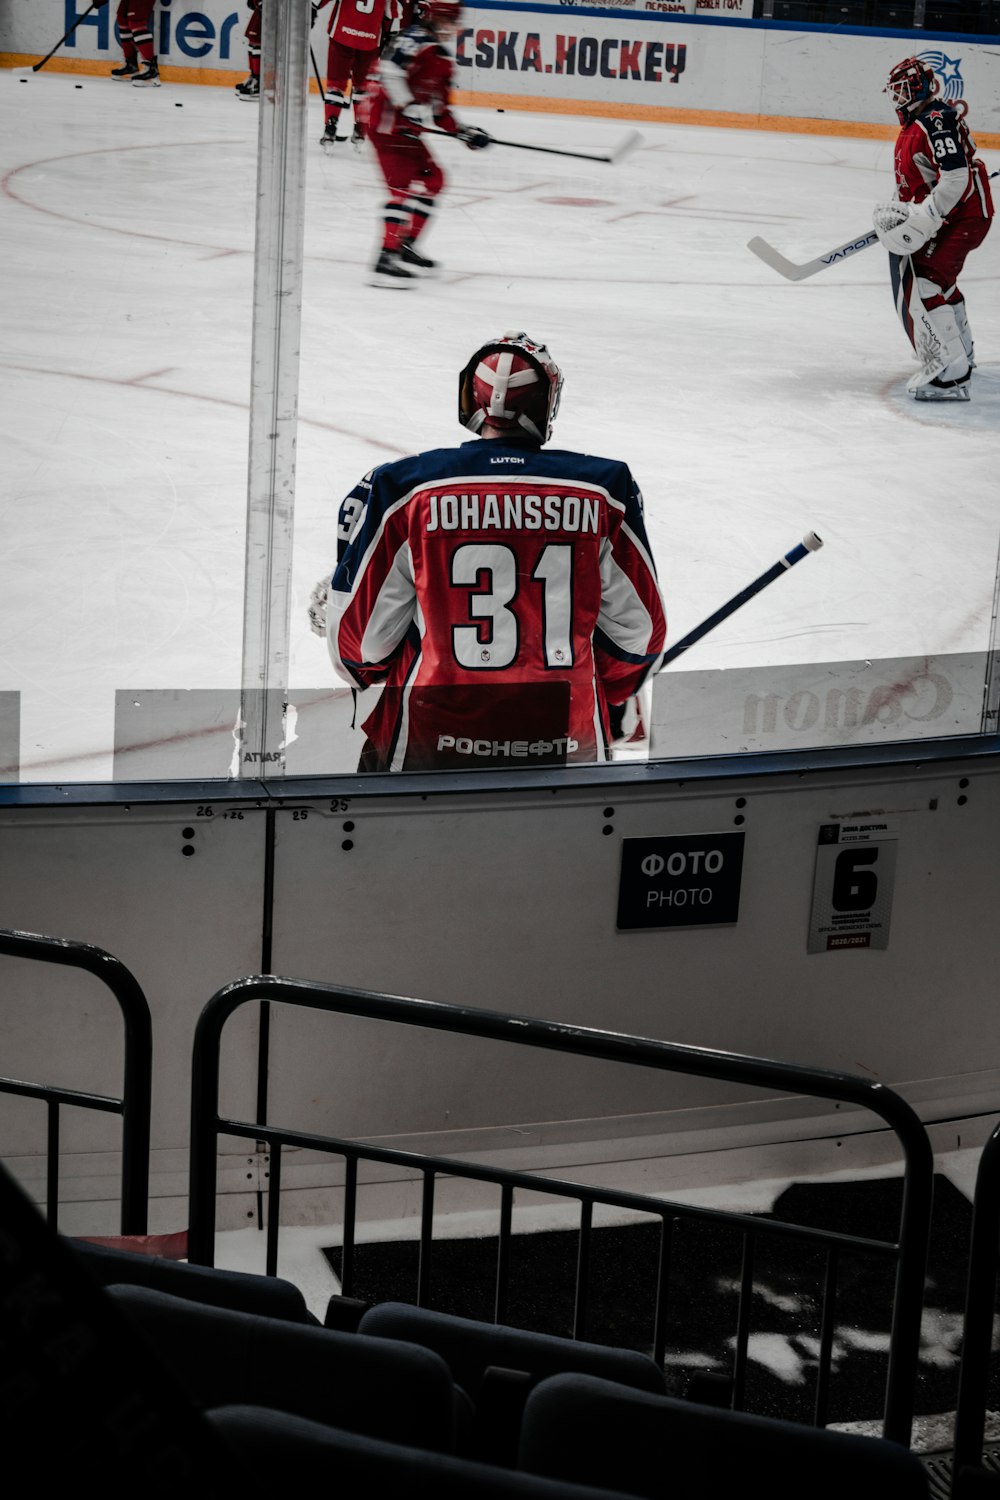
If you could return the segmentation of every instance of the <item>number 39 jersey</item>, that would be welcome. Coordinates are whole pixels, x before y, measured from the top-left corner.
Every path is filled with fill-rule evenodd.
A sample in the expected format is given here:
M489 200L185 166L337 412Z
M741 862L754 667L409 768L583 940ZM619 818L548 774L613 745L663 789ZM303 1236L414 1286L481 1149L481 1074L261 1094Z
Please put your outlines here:
M377 469L348 496L341 509L341 553L330 591L327 620L330 653L337 672L355 686L386 684L378 704L364 726L380 769L409 769L444 764L537 764L565 759L591 761L607 757L607 704L624 702L660 664L667 622L645 531L640 493L627 466L617 461L497 440L479 440L394 462Z
M895 146L894 159L897 193L902 202L920 202L932 192L938 210L952 222L969 217L991 219L993 208L986 166L976 155L976 148L964 120L955 109L944 103L934 102L900 130Z

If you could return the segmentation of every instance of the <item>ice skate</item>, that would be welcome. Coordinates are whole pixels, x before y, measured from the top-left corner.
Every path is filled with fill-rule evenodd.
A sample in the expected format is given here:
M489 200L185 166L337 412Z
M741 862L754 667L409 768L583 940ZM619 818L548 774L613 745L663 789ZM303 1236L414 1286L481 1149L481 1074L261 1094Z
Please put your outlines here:
M234 92L238 98L253 102L259 102L260 89L259 78L252 75L242 83L236 86Z
M355 123L350 138L350 143L356 152L361 152L364 148L366 137L363 129L360 124Z
M135 77L139 72L138 64L134 61L125 61L122 66L112 69L110 76L116 79L130 79Z
M161 83L157 64L155 60L149 63L132 78L132 85L136 87L160 87Z
M418 279L411 270L402 264L401 251L382 250L375 265L369 275L368 284L372 286L404 289L412 287Z
M971 400L971 368L964 378L956 380L946 381L938 377L928 382L917 376L920 383L910 382L908 388L915 401L956 401L967 402Z
M324 132L319 142L324 151L328 154L335 152L337 147L341 145L346 138L338 136L336 119L327 120Z
M423 275L429 276L438 274L440 268L439 263L419 252L412 239L407 238L402 241L399 256L403 265Z

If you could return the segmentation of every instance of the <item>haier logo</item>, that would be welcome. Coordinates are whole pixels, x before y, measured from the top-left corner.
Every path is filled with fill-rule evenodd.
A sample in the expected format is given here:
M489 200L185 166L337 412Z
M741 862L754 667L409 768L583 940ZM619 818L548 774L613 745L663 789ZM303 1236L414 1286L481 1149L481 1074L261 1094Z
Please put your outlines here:
M940 50L927 50L918 54L918 60L926 63L933 69L940 83L940 97L945 101L951 103L964 97L964 81L960 73L961 59L951 59Z
M242 44L244 21L239 9L235 8L229 14L212 16L190 6L185 0L173 0L161 0L152 26L156 51L160 59L174 59L180 63L209 56L222 61L228 60L235 45L237 52ZM116 20L112 35L113 5L102 5L94 12L93 4L88 8L84 0L64 0L64 18L66 30L74 33L67 38L67 48L78 48L84 52L95 46L99 54L118 49L119 41ZM213 0L212 9L222 11Z

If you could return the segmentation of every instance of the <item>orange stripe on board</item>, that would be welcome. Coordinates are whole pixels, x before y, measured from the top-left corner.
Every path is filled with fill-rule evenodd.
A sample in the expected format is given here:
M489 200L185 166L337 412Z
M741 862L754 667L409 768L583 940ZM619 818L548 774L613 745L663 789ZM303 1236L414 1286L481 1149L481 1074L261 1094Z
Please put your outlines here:
M653 123L884 140L893 140L897 132L895 125L707 110L679 109L649 105L563 99L553 99L457 90L453 101L461 107L492 109L506 111L624 119ZM164 83L190 83L233 88L248 71L183 67L161 64L160 73ZM46 67L46 71L106 76L116 59L53 59ZM0 53L0 67L18 68L29 67L39 59L24 55ZM974 138L981 149L1000 149L1000 134L976 130L973 124ZM319 94L316 80L309 79L310 93Z

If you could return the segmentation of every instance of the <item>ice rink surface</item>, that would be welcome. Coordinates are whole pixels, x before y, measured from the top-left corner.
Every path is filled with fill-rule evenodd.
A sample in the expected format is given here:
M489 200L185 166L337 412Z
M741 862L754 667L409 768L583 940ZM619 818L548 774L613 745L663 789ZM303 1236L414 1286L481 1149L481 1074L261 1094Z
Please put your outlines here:
M374 463L465 438L455 418L457 373L479 342L518 327L547 342L566 375L555 444L627 459L640 482L674 640L687 632L813 529L826 545L683 657L687 667L714 668L986 650L990 639L1000 519L1000 230L972 257L962 278L980 361L970 405L916 405L904 393L914 366L891 302L886 256L878 246L799 285L784 281L745 249L760 234L793 260L806 260L869 228L873 204L892 195L891 142L641 124L642 144L614 166L498 147L476 154L447 139L434 144L450 182L425 244L444 274L408 292L367 287L383 196L373 158L344 144L332 159L321 152L322 104L311 99L295 533L292 686L332 685L324 644L309 632L304 608L312 585L334 559L337 504ZM93 780L109 775L115 688L236 688L240 674L258 108L220 88L174 85L143 91L110 79L0 71L0 516L0 692L20 692L22 780ZM509 140L587 151L616 145L628 122L466 109L460 117Z

